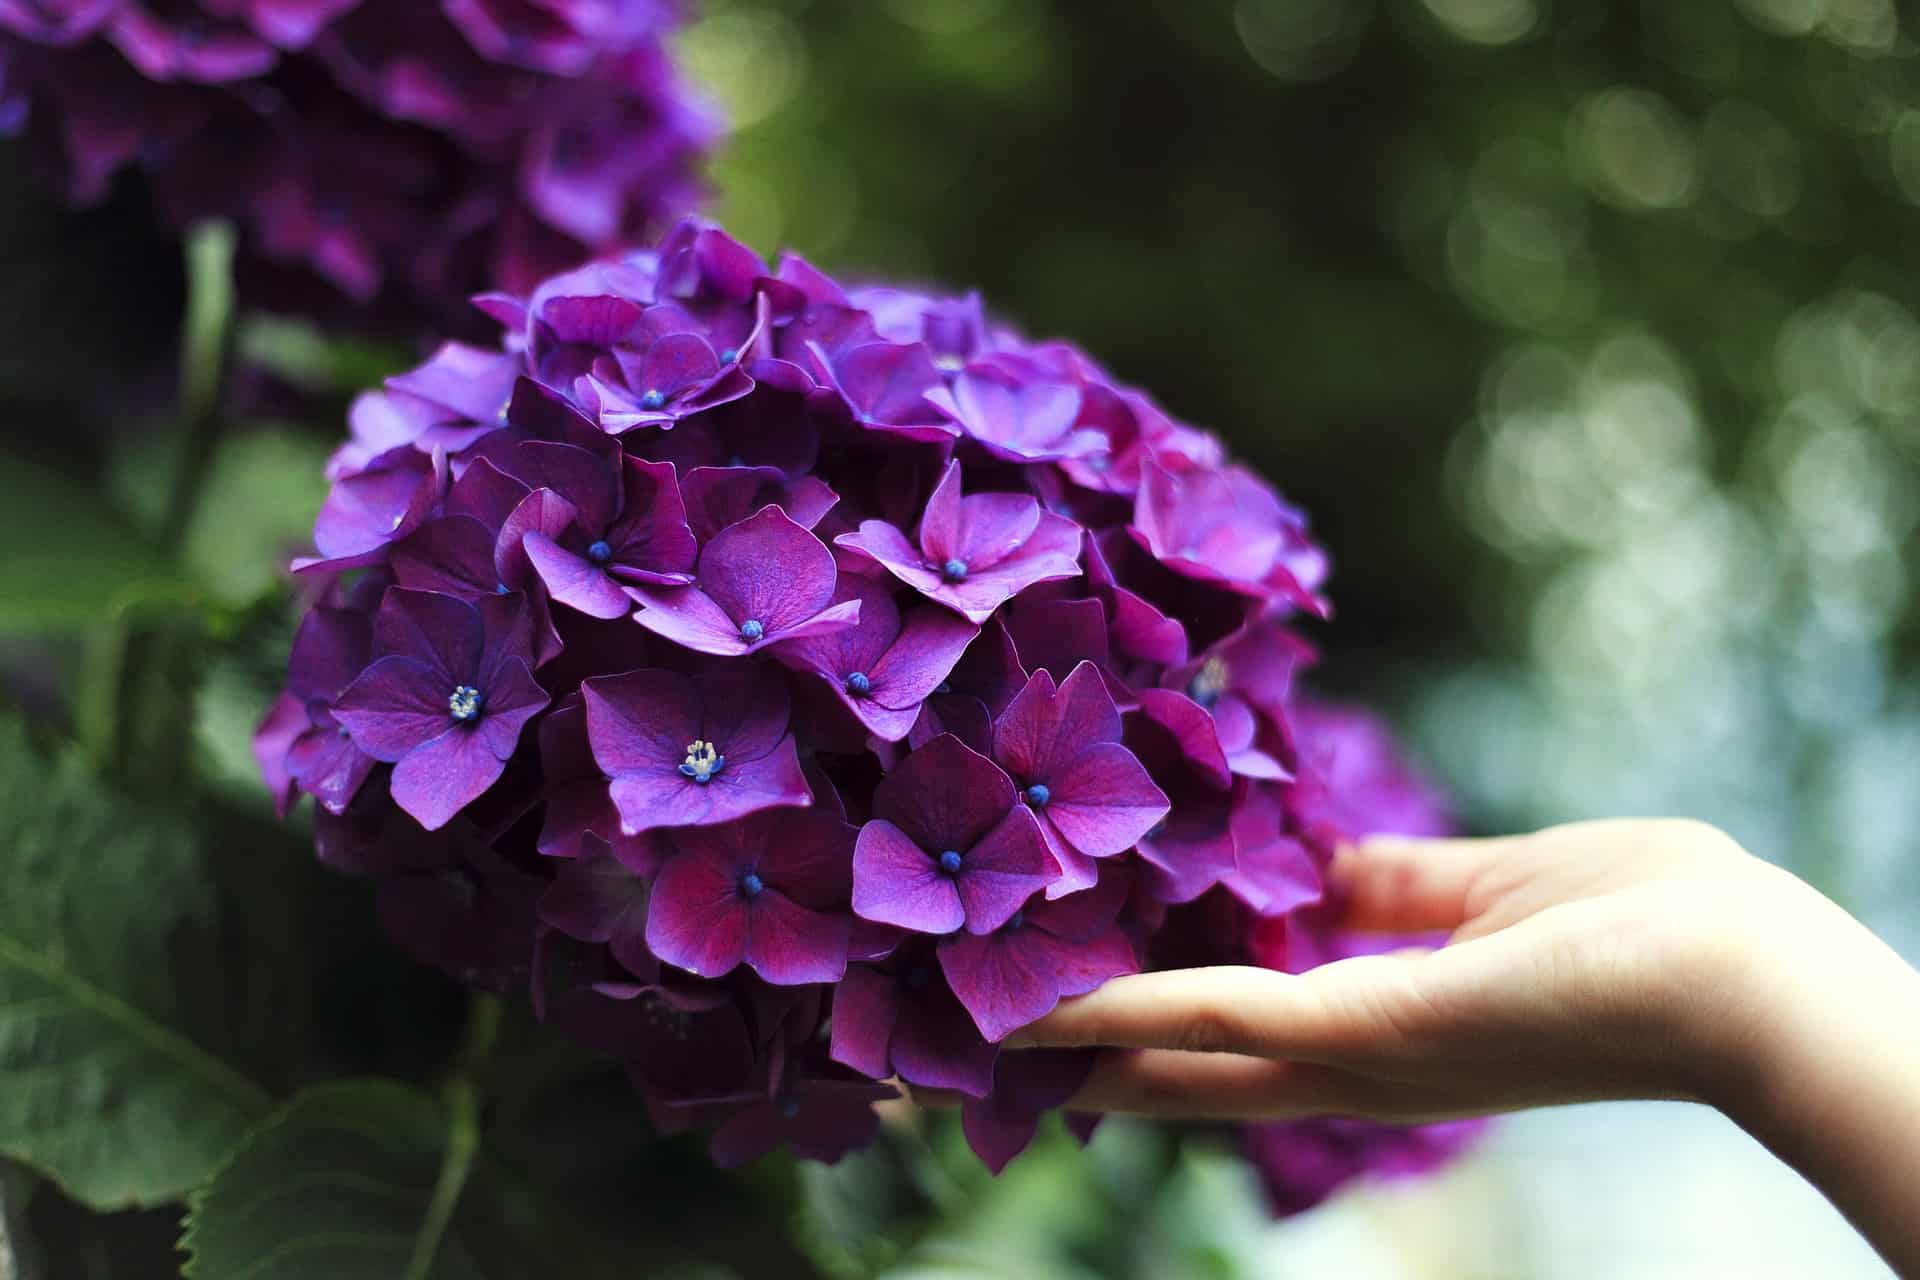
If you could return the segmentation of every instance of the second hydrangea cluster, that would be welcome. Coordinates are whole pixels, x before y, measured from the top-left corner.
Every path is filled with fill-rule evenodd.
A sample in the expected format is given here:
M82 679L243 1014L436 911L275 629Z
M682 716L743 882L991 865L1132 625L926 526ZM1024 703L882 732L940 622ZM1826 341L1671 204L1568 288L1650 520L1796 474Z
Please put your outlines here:
M998 1042L1060 1001L1145 966L1250 956L1256 921L1310 920L1330 843L1357 827L1402 825L1397 787L1341 774L1334 722L1297 704L1292 677L1311 654L1293 624L1322 611L1326 561L1300 514L1221 449L1066 343L1028 341L988 320L976 298L841 286L794 255L772 268L714 227L688 222L656 247L478 301L506 330L497 350L454 344L358 403L301 576L316 600L296 643L287 689L255 744L277 791L316 797L321 858L378 877L388 926L405 945L473 983L530 989L540 1015L623 1060L663 1127L709 1127L716 1159L735 1163L780 1144L828 1160L872 1138L888 1080L959 1091L974 1149L998 1168L1085 1077L1084 1054L1001 1051Z
M71 199L99 200L122 169L140 168L174 222L223 217L246 231L249 294L255 301L292 310L338 310L338 297L389 303L390 314L448 319L471 291L493 282L524 289L590 250L607 250L686 211L698 195L694 168L718 126L677 75L662 41L680 22L675 0L0 0L0 136L23 132Z

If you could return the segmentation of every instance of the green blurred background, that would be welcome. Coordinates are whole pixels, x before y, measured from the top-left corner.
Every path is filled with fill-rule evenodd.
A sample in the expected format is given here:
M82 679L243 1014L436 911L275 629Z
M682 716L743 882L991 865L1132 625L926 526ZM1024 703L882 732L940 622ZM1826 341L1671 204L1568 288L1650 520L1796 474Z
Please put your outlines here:
M1705 817L1812 878L1909 953L1920 951L1920 693L1913 669L1916 465L1919 448L1920 45L1894 0L840 0L712 0L681 47L739 129L711 171L721 220L763 251L790 245L831 271L980 288L998 314L1033 334L1071 336L1183 418L1216 429L1308 510L1336 560L1322 687L1387 705L1479 830L1630 811ZM343 348L283 322L248 321L241 351L280 375L214 449L204 503L170 515L184 445L172 375L183 291L178 251L148 225L141 191L75 216L37 195L15 167L0 168L1 654L9 698L73 732L137 792L190 787L258 817L244 734L265 698L289 625L278 565L305 537L346 394L417 353L406 344ZM1518 1121L1462 1171L1418 1192L1361 1192L1285 1228L1264 1226L1247 1177L1213 1144L1180 1147L1118 1125L1084 1157L1056 1142L994 1189L909 1179L938 1226L900 1275L1020 1257L1025 1274L1448 1276L1885 1275L1811 1193L1710 1117L1624 1107ZM834 1216L846 1187L811 1176L801 1237L818 1265L863 1275L877 1263L818 1243L868 1231Z

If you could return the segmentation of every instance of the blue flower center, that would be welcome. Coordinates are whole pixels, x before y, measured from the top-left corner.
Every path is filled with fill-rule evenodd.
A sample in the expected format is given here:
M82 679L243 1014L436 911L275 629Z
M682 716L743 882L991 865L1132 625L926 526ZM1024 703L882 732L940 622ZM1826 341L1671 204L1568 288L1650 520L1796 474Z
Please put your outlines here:
M781 1099L777 1104L778 1113L784 1118L790 1119L796 1116L801 1108L798 1100L790 1096Z
M1043 807L1049 803L1051 796L1049 787L1042 783L1036 783L1027 787L1025 791L1025 798L1031 807Z
M962 581L966 578L968 571L968 565L957 557L946 561L941 567L942 578L951 583L957 583Z
M739 355L738 349L729 347L722 350L719 354L719 359L722 364L732 363Z
M599 539L590 544L587 550L587 556L594 564L603 566L611 561L613 553L611 546L605 539Z
M639 403L642 408L650 411L662 408L666 399L665 394L657 389L649 389L641 397Z
M450 715L455 722L468 723L477 720L481 715L483 707L483 697L479 690L472 686L463 684L456 687L450 695L448 703Z
M739 624L739 633L742 638L750 643L759 641L765 635L765 629L763 623L756 619L749 619Z
M847 692L856 697L864 697L870 693L872 686L870 678L863 672L856 671L846 676L845 685Z
M1015 911L1007 920L1002 929L1008 932L1019 930L1024 924L1024 911Z
M504 582L496 583L494 590L494 595L503 596L510 593L510 589Z
M741 877L739 884L740 889L743 895L750 899L758 896L765 888L764 881L755 873L749 872Z
M962 857L960 853L954 850L947 850L940 853L937 860L940 869L949 876L957 875L962 865Z
M937 685L933 691L937 695L947 695L953 692L951 684L946 681L942 681Z
M687 746L685 758L678 766L678 771L684 776L702 785L707 783L724 767L725 757L718 752L714 744L705 740L696 740Z

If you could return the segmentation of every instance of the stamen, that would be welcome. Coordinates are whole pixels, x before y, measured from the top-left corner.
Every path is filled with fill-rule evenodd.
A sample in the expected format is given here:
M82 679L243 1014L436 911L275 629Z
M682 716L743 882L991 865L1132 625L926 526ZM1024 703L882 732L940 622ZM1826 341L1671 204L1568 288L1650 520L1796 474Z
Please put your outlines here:
M687 746L685 758L678 768L679 773L700 784L706 784L724 767L725 757L718 753L713 743L705 740L696 740Z
M870 678L863 672L855 671L847 676L845 680L845 687L848 693L856 697L864 697L870 693L872 687Z
M757 642L765 635L764 623L756 619L749 619L739 624L739 633L743 639L750 643Z
M1229 687L1230 673L1227 663L1217 655L1207 658L1191 680L1187 690L1190 697L1201 706L1211 709Z
M946 561L941 568L942 578L951 583L957 583L962 581L967 577L968 567L964 561L954 558Z
M748 872L740 878L740 888L743 895L750 899L758 896L765 888L764 882L756 873Z
M657 410L663 407L666 398L663 392L656 389L649 389L641 397L639 403L642 408L650 411Z
M587 555L590 561L597 565L605 565L610 562L613 553L610 545L604 538L591 543L587 549Z
M1026 788L1025 797L1029 805L1036 808L1043 807L1050 801L1050 789L1047 785L1040 783L1035 783Z
M957 875L962 865L962 858L959 852L952 850L947 850L940 853L937 860L940 870L949 875Z
M472 686L463 684L456 687L449 697L449 709L451 717L457 722L467 723L478 719L482 711L483 697L479 690Z

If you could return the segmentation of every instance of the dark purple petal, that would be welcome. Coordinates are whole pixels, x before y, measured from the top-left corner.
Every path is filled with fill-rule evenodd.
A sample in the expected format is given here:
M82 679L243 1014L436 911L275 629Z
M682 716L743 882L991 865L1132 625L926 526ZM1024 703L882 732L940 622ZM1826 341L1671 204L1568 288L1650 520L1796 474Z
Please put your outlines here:
M332 712L353 737L355 744L375 759L393 763L438 736L453 724L448 703L456 683L437 665L397 654L379 660L343 691Z
M407 752L395 766L391 786L394 801L429 831L437 829L486 791L503 773L506 763L493 751L486 736L471 726L450 722L447 729L437 737Z
M646 924L646 942L651 952L664 962L705 977L718 978L732 971L745 958L748 944L748 916L746 900L738 880L723 867L702 858L681 856L668 861L655 880Z
M873 814L899 827L909 840L932 853L970 849L998 823L1015 801L1014 785L994 763L950 736L941 736L916 751L888 773L874 793Z
M853 862L853 911L866 919L929 934L945 934L961 928L967 917L955 875L944 872L937 862L938 853L922 849L904 831L881 818L861 827Z
M832 1059L879 1081L893 1075L889 1051L900 1006L896 977L866 964L850 965L835 990L832 1013L830 1051Z
M1053 878L1054 865L1036 820L1028 809L1016 805L979 842L964 852L960 873L955 878L965 910L966 926L972 933L986 933L1001 927Z

